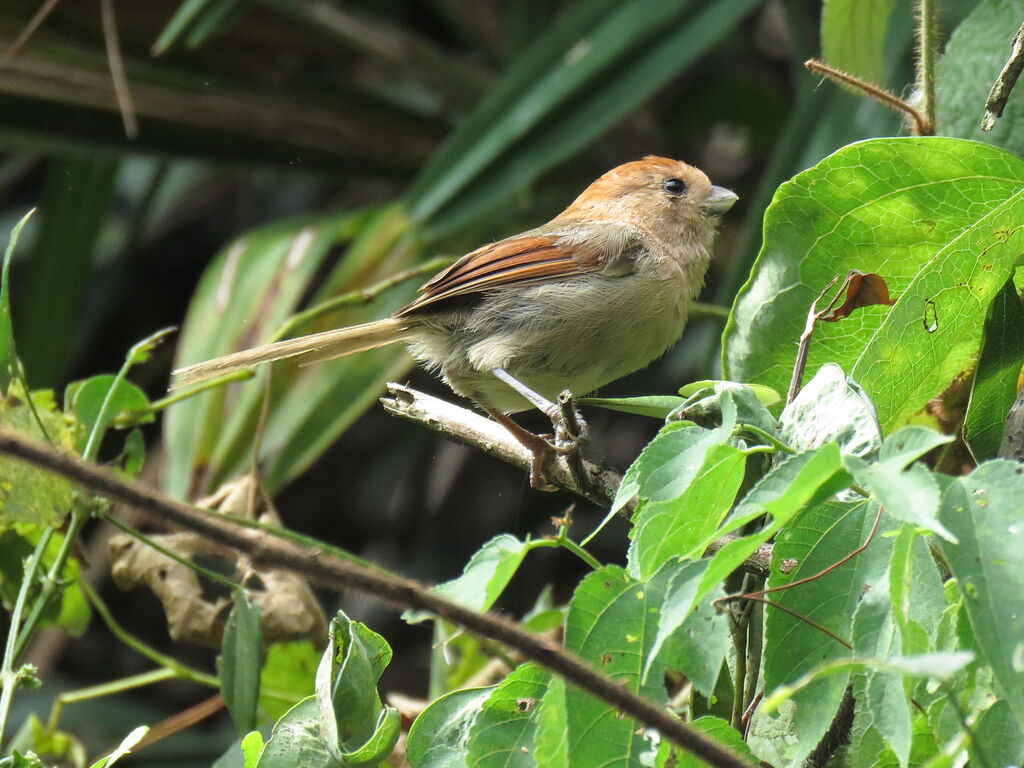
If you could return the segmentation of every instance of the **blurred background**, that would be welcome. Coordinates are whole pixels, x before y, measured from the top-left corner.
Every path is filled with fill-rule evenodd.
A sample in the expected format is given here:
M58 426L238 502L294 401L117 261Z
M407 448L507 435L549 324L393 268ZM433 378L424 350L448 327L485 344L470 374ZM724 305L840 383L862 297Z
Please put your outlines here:
M155 403L165 396L171 367L269 340L295 312L336 296L351 296L349 306L288 329L298 334L384 316L409 298L423 276L398 283L363 304L356 294L432 257L451 256L550 219L603 170L647 154L665 154L697 165L741 198L724 222L702 301L727 309L758 252L762 214L778 184L839 147L861 138L906 133L897 116L808 75L801 63L818 51L820 0L151 0L7 0L0 8L0 232L6 233L29 208L39 207L18 246L11 277L15 335L31 388L52 388L59 399L67 383L118 368L131 344L165 326L181 327L132 378ZM431 583L454 577L483 542L503 530L521 536L553 533L549 519L575 503L576 534L586 534L605 512L562 494L536 493L523 473L385 415L375 402L383 382L392 378L450 399L452 394L397 351L383 350L310 369L276 366L260 464L284 524ZM231 384L162 409L143 431L148 452L142 480L179 498L195 500L247 470L263 389L259 380ZM17 712L46 711L54 693L142 671L148 665L95 621L81 639L53 630L39 634L27 659L40 665L45 688L16 700ZM129 724L160 721L210 695L193 685L168 684L67 709L61 723L86 741L90 755L120 740ZM705 310L691 323L680 345L650 368L609 386L601 395L671 394L690 381L717 377L723 316ZM390 610L352 595L324 595L328 615L340 607L385 636L396 651L382 690L426 696L431 635L424 627L408 627ZM147 590L119 593L109 580L104 528L86 530L87 575L131 632L188 662L212 670L213 651L170 645L160 604ZM223 713L139 753L132 765L209 765L234 735ZM623 470L660 425L655 419L590 409L591 452ZM582 571L563 551L535 551L500 607L520 616L548 583L563 600ZM912 19L908 1L894 1L879 81L908 95ZM594 543L595 556L610 563L624 559L627 526L616 521ZM952 29L974 3L947 3L941 28Z

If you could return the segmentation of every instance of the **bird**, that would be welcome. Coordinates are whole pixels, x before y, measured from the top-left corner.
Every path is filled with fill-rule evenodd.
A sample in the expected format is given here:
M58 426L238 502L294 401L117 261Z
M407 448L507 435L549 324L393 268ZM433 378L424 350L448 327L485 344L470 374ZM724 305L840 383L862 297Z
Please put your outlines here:
M530 484L547 488L543 467L551 448L565 454L564 444L534 435L508 416L535 406L557 419L552 401L564 390L582 396L641 368L666 352L682 336L689 307L703 286L720 217L739 199L731 190L713 185L704 172L679 160L651 155L613 168L592 182L569 206L546 224L477 248L438 273L421 287L417 298L384 319L285 340L190 365L175 371L175 388L257 364L293 357L304 363L324 361L400 342L418 362L439 375L456 394L472 399L534 453Z

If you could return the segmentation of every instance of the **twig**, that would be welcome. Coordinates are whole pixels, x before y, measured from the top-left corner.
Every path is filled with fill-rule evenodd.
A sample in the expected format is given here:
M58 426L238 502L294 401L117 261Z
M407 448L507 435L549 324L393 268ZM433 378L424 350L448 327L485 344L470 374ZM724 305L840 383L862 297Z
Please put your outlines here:
M851 74L830 66L817 59L808 59L803 65L813 73L854 88L897 112L903 113L912 120L915 135L931 135L934 131L934 127L923 113L907 102L886 89L863 80Z
M917 0L917 60L916 64L917 88L920 94L923 126L919 125L916 134L921 135L933 135L935 131L935 75L938 52L936 9L936 0Z
M981 129L988 132L994 127L996 119L1002 116L1009 97L1021 73L1024 69L1024 23L1013 37L1011 54L998 76L991 89L986 102L984 115L981 122Z
M476 612L431 592L415 581L362 566L317 548L304 547L232 524L220 515L181 504L69 454L58 452L36 441L4 430L0 432L0 454L17 458L70 479L99 496L136 509L148 517L171 523L248 554L254 561L272 567L288 569L322 585L337 589L356 589L394 606L428 611L471 632L509 646L565 678L570 683L599 698L648 727L657 729L665 738L719 768L749 768L751 763L684 723L661 706L635 694L557 644L495 614Z
M0 71L4 68L17 54L57 5L60 0L46 0L38 9L34 15L19 33L15 40L10 45L0 56Z
M492 456L529 472L532 460L531 452L498 423L462 407L396 383L389 383L381 402L388 413L419 423L458 443L476 448ZM546 478L553 484L602 506L609 506L621 481L621 475L613 469L582 459L582 473L584 482L578 483L564 456L552 456Z
M817 304L839 279L836 275L825 287L814 301L809 309L804 331L800 337L797 356L795 361L790 385L786 399L787 405L793 401L799 392L803 377L809 352L810 341L819 313L817 309ZM829 305L829 309L834 305L841 290Z
M111 79L120 114L124 125L126 136L130 139L136 139L138 132L138 124L125 70L118 36L113 4L113 0L100 0L100 12L104 39Z

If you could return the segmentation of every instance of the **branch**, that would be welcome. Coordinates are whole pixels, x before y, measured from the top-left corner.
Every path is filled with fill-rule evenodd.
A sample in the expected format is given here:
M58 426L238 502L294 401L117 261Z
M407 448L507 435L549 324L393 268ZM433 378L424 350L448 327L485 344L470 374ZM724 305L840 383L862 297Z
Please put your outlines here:
M455 442L475 448L493 457L529 472L533 455L500 424L468 409L399 384L389 382L381 402L385 410L390 414L419 423ZM555 456L551 461L545 478L558 487L576 494L600 506L610 506L623 477L612 468L582 459L582 483L577 482L565 456Z
M1010 56L993 85L986 102L984 115L981 124L982 130L989 131L993 128L997 118L1001 117L1009 97L1024 67L1024 24L1015 33L1012 43L1012 51Z
M518 625L492 613L479 613L430 592L418 582L362 565L316 547L298 545L257 530L242 528L215 513L178 503L133 482L129 482L74 455L60 452L31 439L4 430L0 432L0 455L12 456L74 481L92 493L136 509L154 521L168 522L248 554L255 563L290 570L320 584L338 590L350 588L369 594L396 607L429 611L478 635L507 645L565 678L569 682L599 698L648 727L657 729L665 738L719 768L752 768L746 760L681 721L666 709L630 691L552 641L525 630Z

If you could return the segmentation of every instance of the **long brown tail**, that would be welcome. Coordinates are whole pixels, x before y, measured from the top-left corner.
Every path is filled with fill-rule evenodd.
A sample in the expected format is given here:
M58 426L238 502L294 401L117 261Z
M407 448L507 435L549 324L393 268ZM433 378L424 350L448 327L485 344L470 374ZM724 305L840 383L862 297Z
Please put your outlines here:
M174 371L174 389L236 370L291 357L306 356L309 362L331 359L387 345L402 340L403 328L401 321L389 318L358 325L289 339L223 356L191 365Z

